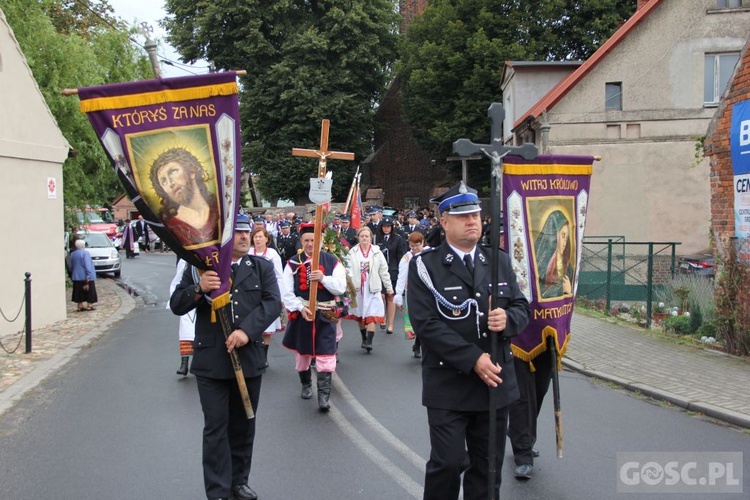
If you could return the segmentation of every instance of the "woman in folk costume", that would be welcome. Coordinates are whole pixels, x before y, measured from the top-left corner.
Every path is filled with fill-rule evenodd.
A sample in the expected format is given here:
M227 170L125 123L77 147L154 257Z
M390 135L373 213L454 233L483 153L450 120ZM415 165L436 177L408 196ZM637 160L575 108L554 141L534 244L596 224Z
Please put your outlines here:
M179 317L179 327L178 331L179 337L179 347L181 358L181 364L176 374L186 377L189 369L189 358L193 353L193 343L195 335L195 309ZM181 280L187 264L184 260L178 258L176 273L170 285L170 297ZM166 308L170 309L169 301L167 301Z
M418 231L414 231L408 235L407 239L410 250L402 258L399 264L398 280L396 285L395 292L394 303L400 310L404 310L405 296L408 289L408 284L407 280L408 274L408 267L412 258L428 248L424 246L424 235ZM412 350L415 358L421 358L421 344L419 339L414 331L409 318L408 309L404 311L404 328L407 339L415 341Z
M357 295L357 307L350 311L346 318L358 321L362 338L361 347L369 353L372 349L372 342L377 324L385 322L385 310L381 294L381 290L385 289L388 296L393 297L394 292L388 269L388 265L378 245L372 245L372 233L368 226L363 226L357 233L359 243L350 249L348 256L349 263L347 270L354 284Z
M263 224L255 224L254 228L251 233L251 246L247 254L262 257L270 261L273 265L277 281L281 288L283 269L282 271L281 258L277 251L269 246L272 240L270 234ZM273 334L283 330L281 319L277 318L272 324L268 326L263 334L264 348L266 355L266 366L268 366L267 359L269 346L271 341L271 337Z

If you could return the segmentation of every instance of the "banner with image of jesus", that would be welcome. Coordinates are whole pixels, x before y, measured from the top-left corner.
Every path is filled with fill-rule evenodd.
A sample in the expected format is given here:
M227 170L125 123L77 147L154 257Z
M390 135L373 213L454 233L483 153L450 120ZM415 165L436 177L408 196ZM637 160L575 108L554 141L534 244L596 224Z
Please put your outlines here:
M593 157L583 156L539 155L533 161L509 156L504 159L502 187L504 204L505 248L510 256L519 286L531 305L531 321L522 334L512 339L512 350L517 357L530 362L547 348L547 337L554 338L559 360L564 354L569 336L578 276L589 195Z
M228 290L241 165L238 90L235 71L195 76L142 81L83 88L78 89L81 111L86 113L108 155L127 194L158 236L183 259L203 270L212 269L219 273L223 286L212 294L214 310L228 303Z

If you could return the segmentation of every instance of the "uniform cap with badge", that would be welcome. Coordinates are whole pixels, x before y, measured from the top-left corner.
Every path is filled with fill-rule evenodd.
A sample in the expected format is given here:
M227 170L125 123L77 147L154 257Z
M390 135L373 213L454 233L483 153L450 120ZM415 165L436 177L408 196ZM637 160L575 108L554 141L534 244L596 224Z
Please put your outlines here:
M249 217L243 213L237 214L235 226L235 231L244 232L249 232L252 230Z
M450 215L476 213L481 211L481 205L475 189L469 187L462 181L457 184L441 195L430 200L430 203L438 204L438 210L441 215L445 213Z

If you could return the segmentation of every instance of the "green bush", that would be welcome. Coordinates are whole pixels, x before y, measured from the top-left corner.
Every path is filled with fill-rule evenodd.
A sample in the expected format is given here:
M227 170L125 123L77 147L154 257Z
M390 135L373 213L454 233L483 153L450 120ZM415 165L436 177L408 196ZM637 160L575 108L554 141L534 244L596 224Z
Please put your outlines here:
M697 332L703 322L703 317L701 311L700 304L696 302L692 302L690 310L691 312L690 319L690 334Z
M664 321L664 327L667 331L671 331L678 334L691 334L691 317L686 316L682 315L676 316L671 316Z
M717 330L715 321L706 321L699 327L695 333L698 337L702 338L703 336L716 338L717 334L716 333Z

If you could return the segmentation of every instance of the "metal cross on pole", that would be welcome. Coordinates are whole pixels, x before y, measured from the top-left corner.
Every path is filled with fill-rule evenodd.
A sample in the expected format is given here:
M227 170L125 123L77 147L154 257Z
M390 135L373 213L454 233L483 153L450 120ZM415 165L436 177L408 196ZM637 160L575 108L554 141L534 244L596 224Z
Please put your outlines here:
M330 122L327 118L322 120L320 145L318 150L295 148L292 149L292 155L305 157L318 158L318 179L324 179L326 176L327 159L355 160L355 154L347 152L328 151L328 146L329 130ZM317 198L312 200L316 205L313 251L311 266L311 271L318 270L320 253L323 219L323 204L329 202L331 198L329 186L329 191L326 199ZM311 286L309 290L309 308L311 312L313 322L315 319L317 296L317 286Z
M490 229L491 255L491 294L493 306L499 303L499 291L497 285L499 281L499 229L501 212L502 180L503 157L509 154L520 156L528 160L534 159L538 154L538 150L534 144L526 143L520 146L504 146L502 139L502 127L505 113L501 103L491 103L487 113L491 123L491 144L476 144L467 139L457 139L453 145L453 151L460 157L469 157L476 153L482 153L491 159L492 163L491 186L491 225ZM498 388L490 388L488 469L489 499L496 500L497 472L496 444L497 440L497 412L496 405ZM497 332L490 331L490 355L493 363L497 363Z

